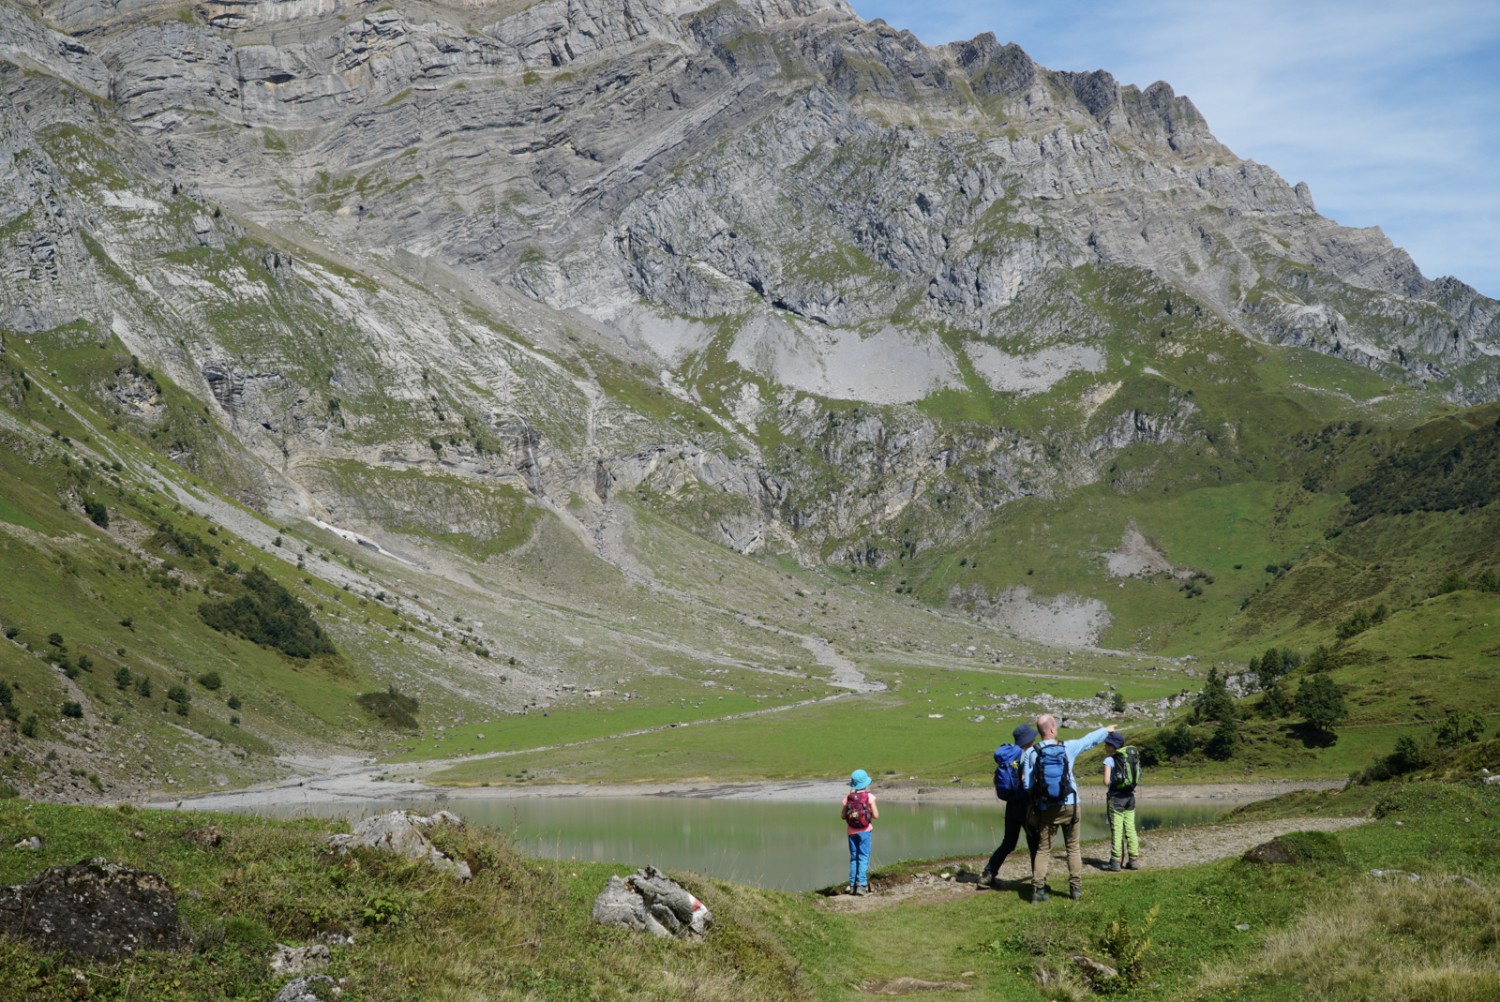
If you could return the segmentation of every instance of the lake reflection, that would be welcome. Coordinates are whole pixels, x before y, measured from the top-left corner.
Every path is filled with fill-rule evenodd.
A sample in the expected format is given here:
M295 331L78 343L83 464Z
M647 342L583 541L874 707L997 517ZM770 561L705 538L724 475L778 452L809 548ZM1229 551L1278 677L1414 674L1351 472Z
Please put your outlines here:
M509 835L524 852L539 857L618 863L625 872L650 864L669 871L691 871L744 884L787 890L808 890L847 881L847 843L837 804L668 797L590 797L582 793L577 798L465 799L435 806L432 801L371 801L353 813L347 803L308 802L254 811L280 817L309 815L350 819L404 807L427 814L444 805L470 823L495 828ZM980 865L1002 838L1003 805L930 803L882 803L873 841L872 869L906 859L971 857ZM1139 830L1217 820L1233 805L1217 800L1212 805L1172 803L1155 809L1145 804L1136 812ZM1084 805L1083 840L1107 837L1102 805Z

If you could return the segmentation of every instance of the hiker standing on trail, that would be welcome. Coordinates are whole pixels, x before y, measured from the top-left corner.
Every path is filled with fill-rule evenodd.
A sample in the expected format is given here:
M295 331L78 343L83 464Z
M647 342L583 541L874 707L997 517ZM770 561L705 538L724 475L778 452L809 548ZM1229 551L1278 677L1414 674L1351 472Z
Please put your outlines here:
M872 780L864 769L856 769L849 778L850 792L846 793L842 801L841 816L846 823L850 856L848 894L861 895L869 893L868 870L872 841L873 821L879 817L875 797L868 789Z
M1037 831L1027 823L1028 799L1021 776L1021 759L1034 743L1039 733L1031 724L1022 723L1013 730L1013 744L1003 745L995 751L996 768L995 781L997 796L1005 802L1004 832L1002 841L989 859L980 876L980 886L993 886L1005 860L1016 847L1023 828L1033 869L1037 850Z
M1140 856L1135 811L1136 804L1135 793L1140 777L1139 752L1132 746L1125 746L1124 736L1117 731L1108 734L1104 741L1112 752L1104 759L1103 770L1106 792L1106 812L1111 834L1111 857L1107 869L1118 872L1122 867L1122 860L1126 869L1138 870Z
M1077 900L1082 898L1082 860L1080 844L1080 811L1073 765L1078 755L1100 744L1115 730L1113 725L1095 730L1082 737L1063 742L1057 741L1057 722L1051 714L1042 714L1036 721L1041 740L1022 757L1022 779L1030 798L1028 823L1038 830L1038 843L1032 870L1032 903L1048 900L1047 878L1055 826L1062 826L1066 847L1071 899Z

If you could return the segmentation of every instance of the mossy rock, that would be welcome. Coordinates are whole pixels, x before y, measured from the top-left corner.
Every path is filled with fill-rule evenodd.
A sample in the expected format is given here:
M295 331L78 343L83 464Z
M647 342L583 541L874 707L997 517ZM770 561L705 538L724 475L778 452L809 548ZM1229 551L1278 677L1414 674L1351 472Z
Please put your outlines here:
M1337 836L1326 832L1304 831L1288 833L1249 849L1242 858L1249 863L1278 864L1346 865L1348 861L1345 851Z

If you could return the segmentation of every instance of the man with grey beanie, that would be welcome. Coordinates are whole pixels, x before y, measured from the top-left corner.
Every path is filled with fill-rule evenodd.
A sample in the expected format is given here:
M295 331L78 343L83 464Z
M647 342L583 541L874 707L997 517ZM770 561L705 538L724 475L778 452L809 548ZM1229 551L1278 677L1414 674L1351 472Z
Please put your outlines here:
M980 886L993 886L1005 859L1016 847L1024 828L1029 855L1034 860L1037 849L1037 831L1027 825L1028 801L1019 775L1020 755L1010 762L1000 762L1002 750L997 750L998 768L1009 768L1015 770L1012 784L1015 791L1006 801L1003 840L989 859L980 876ZM1013 730L1013 739L1020 753L1024 753L1036 740L1039 732L1029 724L1023 722ZM997 792L1002 785L997 781Z

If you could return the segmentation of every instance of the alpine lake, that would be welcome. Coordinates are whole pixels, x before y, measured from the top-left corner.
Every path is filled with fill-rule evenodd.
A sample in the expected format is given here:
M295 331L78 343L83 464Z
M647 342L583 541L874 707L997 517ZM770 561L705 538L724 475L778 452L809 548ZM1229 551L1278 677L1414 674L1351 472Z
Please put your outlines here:
M812 890L846 882L849 851L838 803L677 796L591 797L583 786L576 797L421 798L333 802L307 799L242 810L277 817L316 816L350 821L398 808L428 814L447 808L468 823L489 827L507 834L522 851L537 857L617 863L625 873L651 864L665 871L687 871L744 884L782 890ZM991 802L880 802L872 848L871 870L903 860L968 858L980 866L1002 839L1004 804ZM1206 798L1200 801L1174 799L1155 806L1144 794L1136 811L1144 856L1149 862L1151 829L1215 821L1243 801ZM1108 835L1103 804L1085 802L1082 835L1086 862L1092 855L1086 843ZM1024 858L1024 838L1014 856Z

